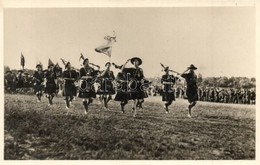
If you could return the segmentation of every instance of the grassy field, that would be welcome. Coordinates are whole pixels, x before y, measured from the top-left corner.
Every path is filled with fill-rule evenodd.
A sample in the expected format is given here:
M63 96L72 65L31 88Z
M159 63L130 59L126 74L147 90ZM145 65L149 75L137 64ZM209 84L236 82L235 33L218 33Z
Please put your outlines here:
M91 159L114 160L122 159L127 160L137 159L154 160L158 159L171 160L181 160L185 159L202 160L237 159L255 159L255 105L233 105L203 102L199 102L192 112L193 118L187 118L187 100L178 99L170 108L170 114L165 114L162 108L161 97L152 97L147 99L144 104L144 110L139 111L136 118L132 118L131 105L127 105L125 115L120 112L118 103L113 101L109 102L110 110L103 110L96 100L91 104L89 115L84 115L83 107L79 98L76 99L73 106L69 111L65 109L65 104L63 98L54 98L54 107L47 107L47 100L36 104L36 100L34 96L19 95L10 95L6 94L5 97L4 133L5 137L4 156L5 160L42 159L62 160L67 159L77 160L78 159L87 160Z

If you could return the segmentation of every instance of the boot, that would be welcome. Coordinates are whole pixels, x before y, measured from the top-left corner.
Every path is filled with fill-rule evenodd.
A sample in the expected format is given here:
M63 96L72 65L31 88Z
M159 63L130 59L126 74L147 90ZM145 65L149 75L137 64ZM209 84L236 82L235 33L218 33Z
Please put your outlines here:
M85 109L85 114L89 113L88 112L88 105L87 101L83 101L83 105Z

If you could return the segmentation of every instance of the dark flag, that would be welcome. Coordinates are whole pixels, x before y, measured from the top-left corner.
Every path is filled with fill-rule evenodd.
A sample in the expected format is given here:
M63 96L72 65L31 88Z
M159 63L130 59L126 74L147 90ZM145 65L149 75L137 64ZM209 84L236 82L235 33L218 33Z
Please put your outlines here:
M21 64L20 62L22 69L24 69L25 63L25 59L22 53L21 54Z
M58 65L58 61L55 66L55 68L60 68L59 63Z
M65 65L67 64L67 60L66 62L65 60L61 58L62 63Z
M51 61L50 57L48 61L48 66L53 65L54 67L54 63Z

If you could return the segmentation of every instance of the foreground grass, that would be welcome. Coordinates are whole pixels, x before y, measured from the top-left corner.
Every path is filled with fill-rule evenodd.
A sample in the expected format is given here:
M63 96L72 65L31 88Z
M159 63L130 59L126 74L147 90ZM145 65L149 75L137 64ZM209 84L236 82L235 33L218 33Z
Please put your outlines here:
M55 98L53 107L47 107L47 101L37 104L33 96L17 95L5 95L5 113L4 117L5 139L4 157L6 160L35 159L100 159L104 160L133 159L165 159L163 160L185 159L255 159L255 106L241 105L233 105L199 102L194 109L192 119L187 118L186 108L187 104L187 100L177 100L171 107L170 114L165 114L161 107L160 98L149 98L144 105L144 110L139 112L137 117L133 119L130 109L130 105L126 106L127 112L124 114L120 113L118 103L111 101L110 106L110 110L102 110L101 106L95 102L90 107L91 112L87 115L84 115L81 103L79 99L75 101L74 106L70 109L68 115L62 98Z

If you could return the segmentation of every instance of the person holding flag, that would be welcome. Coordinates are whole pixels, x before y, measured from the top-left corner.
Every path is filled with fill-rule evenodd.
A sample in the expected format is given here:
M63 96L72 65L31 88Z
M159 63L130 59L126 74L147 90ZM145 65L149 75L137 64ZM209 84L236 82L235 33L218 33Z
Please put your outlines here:
M48 106L52 106L53 104L52 99L53 101L54 96L56 93L57 87L58 89L57 83L56 74L54 70L54 63L49 59L48 65L48 69L45 73L45 78L46 82L45 93L47 94L48 102L49 100Z
M36 67L36 69L38 70L34 71L33 76L34 84L33 88L34 86L34 93L36 94L37 98L37 102L41 102L42 93L44 86L43 87L44 78L44 74L42 69L42 65L41 64L37 64Z
M71 65L70 62L67 62L66 66L65 64L65 70L62 75L63 79L64 81L65 79L65 87L63 93L64 97L65 95L66 109L69 109L70 107L70 102L71 104L73 100L77 93L77 90L75 84L74 84L77 79L77 72L74 70L73 70Z
M111 64L112 63L108 62L105 64L106 70L103 71L100 76L101 80L101 85L97 92L97 94L100 94L101 96L101 101L106 109L108 108L108 102L112 99L112 95L116 94L115 93L115 90L112 82L115 78L113 71L110 70Z

